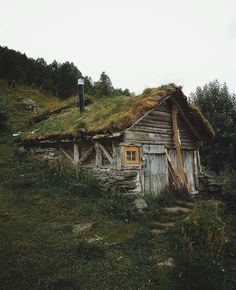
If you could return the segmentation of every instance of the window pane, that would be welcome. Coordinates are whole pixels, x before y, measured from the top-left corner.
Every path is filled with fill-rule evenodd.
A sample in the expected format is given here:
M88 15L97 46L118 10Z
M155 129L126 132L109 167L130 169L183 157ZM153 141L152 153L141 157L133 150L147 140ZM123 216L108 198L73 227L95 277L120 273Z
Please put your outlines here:
M131 161L131 151L127 151L126 154L126 159L130 161Z
M132 159L133 161L136 160L136 151L132 151Z

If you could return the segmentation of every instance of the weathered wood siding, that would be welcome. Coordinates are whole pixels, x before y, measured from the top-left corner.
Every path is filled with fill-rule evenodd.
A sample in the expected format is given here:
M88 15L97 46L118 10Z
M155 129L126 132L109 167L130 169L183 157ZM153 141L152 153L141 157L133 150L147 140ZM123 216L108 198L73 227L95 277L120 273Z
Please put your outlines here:
M143 175L142 182L143 191L152 195L152 196L156 196L160 193L164 191L169 184L168 175L168 167L166 155L166 148L162 145L149 145L145 144L143 147L143 156L144 158L142 174Z
M171 110L171 105L167 101L159 107L155 109L143 118L136 124L125 132L124 140L130 142L136 142L150 144L162 144L169 148L174 148L173 133L172 121ZM198 147L197 141L195 137L183 120L181 116L178 116L178 123L182 149L194 149Z
M186 173L190 189L190 192L195 192L196 190L196 176L198 173L194 163L194 157L195 151L191 150L182 150L184 165L185 173ZM179 168L176 150L172 149L168 150L168 153L173 163L174 163L178 170L179 170Z
M77 146L79 146L79 153L81 158L84 158L86 155L88 151L91 147L94 144L92 143L81 143ZM91 167L95 166L95 151L93 151L89 157L84 161L83 161L82 165L85 166Z
M172 104L168 100L160 106L149 113L138 122L125 132L124 141L128 144L138 144L142 145L141 150L141 157L145 157L145 165L142 160L141 178L142 184L142 190L147 193L151 193L152 195L156 195L164 190L169 185L168 170L168 164L165 152L160 153L161 147L168 151L170 157L179 170L176 150L174 142L174 136L172 118ZM198 170L196 167L196 159L195 155L199 147L198 141L194 134L183 119L179 112L177 119L179 134L183 156L184 167L188 180L190 188L190 192L196 191Z

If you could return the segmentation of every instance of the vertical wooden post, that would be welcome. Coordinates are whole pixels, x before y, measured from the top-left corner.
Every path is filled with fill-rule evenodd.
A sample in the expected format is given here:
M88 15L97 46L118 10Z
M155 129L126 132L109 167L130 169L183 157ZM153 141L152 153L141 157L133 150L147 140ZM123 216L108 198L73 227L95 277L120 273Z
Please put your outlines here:
M95 160L95 166L98 166L96 167L102 166L102 152L101 148L97 142L95 144L95 151L96 155Z
M189 191L187 177L185 173L184 166L183 157L181 147L180 138L179 134L177 116L178 112L178 108L174 105L172 105L172 117L173 127L174 137L174 141L176 148L178 162L180 170L180 174L183 185L186 190Z
M197 161L199 173L201 173L202 169L201 166L201 162L200 158L199 149L197 151Z
M197 152L195 149L193 152L193 159L194 171L194 175L195 189L198 190L199 186L199 175L200 173L197 160Z
M74 143L74 160L77 165L79 162L79 147L77 143Z
M116 150L114 141L112 141L112 150L113 152L112 157L115 158L116 154Z

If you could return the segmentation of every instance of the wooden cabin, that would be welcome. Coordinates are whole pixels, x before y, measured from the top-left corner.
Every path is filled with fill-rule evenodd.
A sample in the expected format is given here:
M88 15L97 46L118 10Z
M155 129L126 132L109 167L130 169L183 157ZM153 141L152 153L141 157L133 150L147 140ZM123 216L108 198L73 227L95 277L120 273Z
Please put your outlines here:
M175 190L183 188L190 193L196 193L198 189L198 180L201 168L199 149L205 139L213 138L214 133L209 123L197 109L190 106L180 87L171 84L155 89L147 89L142 96L120 97L99 99L85 108L85 112L80 112L77 107L70 108L59 113L53 114L46 119L37 124L33 132L25 134L19 143L27 147L36 148L43 148L48 151L53 150L68 160L76 166L89 169L101 187L107 190L116 189L134 194L148 194L155 196L170 188Z

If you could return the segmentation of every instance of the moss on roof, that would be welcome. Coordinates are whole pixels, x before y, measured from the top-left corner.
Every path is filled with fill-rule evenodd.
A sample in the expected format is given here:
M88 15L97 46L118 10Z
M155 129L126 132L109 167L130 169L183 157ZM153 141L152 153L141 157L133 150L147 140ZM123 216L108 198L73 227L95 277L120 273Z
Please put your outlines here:
M164 99L166 97L170 95L176 98L182 105L184 110L193 122L195 126L199 127L201 135L211 137L215 134L214 133L209 123L198 110L193 108L188 104L187 99L183 94L180 87L170 84L158 88L146 89L142 95L129 97L125 96L121 96L112 98L103 98L95 100L93 103L87 106L85 112L81 113L77 107L68 108L57 114L53 114L46 119L37 124L36 128L33 132L29 132L24 135L23 140L27 142L41 140L51 140L63 138L75 138L83 134L89 135L113 133L122 131L130 126L146 113L159 105Z

